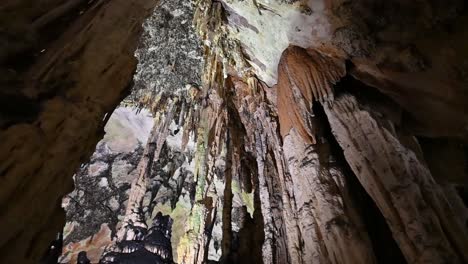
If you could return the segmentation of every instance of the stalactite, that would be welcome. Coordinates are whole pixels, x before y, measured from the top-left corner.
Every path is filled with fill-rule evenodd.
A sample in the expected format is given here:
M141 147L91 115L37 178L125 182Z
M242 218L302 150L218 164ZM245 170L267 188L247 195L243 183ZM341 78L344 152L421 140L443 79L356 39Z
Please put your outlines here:
M164 141L165 141L169 131L169 125L173 120L174 112L179 98L165 98L166 102L162 101L163 109L167 107L167 111L156 112L156 120L146 147L137 169L138 171L138 176L132 184L131 190L123 223L117 235L117 241L128 240L132 240L134 235L127 232L133 229L128 230L126 226L140 226L146 228L146 225L144 219L140 219L141 217L140 211L144 196L146 192L148 179L151 174L151 170L154 160L158 160ZM159 100L155 102L159 106L160 101Z
M295 128L300 135L305 139L307 143L316 143L314 132L315 128L309 121L311 116L314 116L312 105L314 101L329 102L333 102L333 85L345 75L345 68L344 61L339 59L323 55L313 50L307 50L297 47L290 47L283 52L278 68L278 111L279 121L281 125L281 134L283 138L287 135L291 128Z
M268 124L269 120L268 115L269 111L265 111L266 104L262 102L260 107L257 103L258 96L253 96L251 92L251 87L239 80L233 79L230 80L232 87L236 94L235 105L246 131L246 139L245 151L250 153L256 158L257 174L253 177L258 177L258 186L264 225L264 230L265 240L262 248L263 260L264 263L288 263L289 254L286 248L287 244L286 239L286 232L284 228L283 217L281 210L283 203L281 198L283 191L280 179L279 184L269 177L267 175L269 168L265 163L267 162L268 142L269 135L274 137L270 139L272 140L276 137L275 129L269 130L273 124ZM274 133L273 135L263 131L267 130ZM276 171L274 175L279 175ZM277 212L274 208L278 208ZM278 197L278 190L280 196Z
M318 45L305 45L302 33L274 34L281 44L264 42L280 50L273 54L257 50L242 27L246 27L261 37L264 19L270 13L284 20L308 19L311 14L318 21L331 19L334 14L323 15L304 4L297 4L292 8L284 8L283 1L274 4L258 2L199 0L195 2L194 25L203 42L205 62L202 85L189 84L183 94L175 88L165 89L155 86L144 73L135 75L139 96L133 96L127 103L140 109L147 108L155 115L156 124L138 169L139 173L133 183L126 214L117 236L117 243L140 238L134 230L147 230L149 219L162 205L158 203L158 189L169 180L177 182L174 191L180 196L186 178L167 177L152 186L154 193L147 193L151 171L164 150L174 153L167 138L183 128L180 151L184 151L196 142L194 153L195 177L187 206L185 218L176 245L178 262L199 263L212 261L231 262L241 259L240 253L249 251L238 244L262 235L261 255L265 263L376 263L376 257L370 237L375 236L366 230L359 202L350 195L348 162L356 176L382 212L408 262L435 261L466 261L466 239L459 235L466 231L461 226L466 218L466 211L451 185L443 183L443 189L433 181L422 160L422 153L415 153L419 143L409 135L396 135L392 117L382 122L366 113L376 109L364 110L348 96L342 96L334 103L334 86L346 73L344 59L359 55L358 49L362 41L352 39L335 47L326 43L327 35L313 41ZM407 104L390 84L402 84L385 78L405 80L406 76L383 70L384 78L369 63L353 59L355 76L375 85L402 104ZM32 28L42 28L85 1L72 1L38 16ZM274 61L287 45L286 38L310 48L289 47L284 51L278 66L278 86L267 87L260 76L276 77L275 69L262 63ZM61 62L60 55L52 56L32 77L40 80L72 71L68 69L49 72L53 65ZM324 132L326 124L323 114L316 111L319 105L324 108L336 138L345 152L345 159L331 145L332 138L329 131ZM181 197L164 198L168 210L174 213ZM451 205L465 215L444 217L443 212L450 213ZM145 246L146 250L168 257L168 253L158 248ZM26 91L35 96L48 93L49 83L40 91ZM166 163L168 174L176 175L177 165ZM139 248L123 245L120 250L126 253L136 252ZM258 14L260 23L252 20L246 6ZM301 25L284 23L300 33ZM4 171L11 171L13 161L8 161ZM107 113L106 122L113 108L99 109ZM330 38L337 42L339 28ZM173 71L177 62L168 61L168 65ZM146 54L137 52L137 57L147 60ZM262 230L258 233L248 234L254 227ZM13 192L13 188L3 195L8 198ZM162 10L172 19L172 11ZM381 149L388 161L378 155ZM101 0L94 11L105 4ZM330 32L336 25L330 22ZM14 234L10 232L6 237L10 239ZM407 204L401 201L412 198Z
M211 90L209 97L211 99L210 104L200 110L199 114L200 122L197 127L197 149L195 159L195 180L197 184L195 194L195 203L192 209L188 226L184 237L189 243L181 245L177 249L179 258L178 262L185 263L201 263L207 259L211 239L215 239L205 233L211 225L222 211L214 208L223 208L220 200L221 194L215 185L216 179L222 175L217 175L215 167L218 159L224 159L224 155L221 151L225 143L224 129L225 119L223 116L223 109L219 107L221 103L220 98L217 98L215 90Z
M224 8L221 2L210 0L198 0L196 3L196 10L194 16L194 24L204 45L204 55L205 59L204 76L203 80L206 88L219 87L224 87L224 81L227 76L228 68L232 67L242 76L247 76L250 68L250 66L242 51L240 43L236 40L229 36L226 21Z
M300 220L297 224L300 230L302 242L301 259L303 263L317 262L322 263L376 263L369 238L363 226L363 221L357 210L358 205L349 194L349 187L342 168L337 161L337 157L332 155L329 142L325 137L323 120L317 120L313 125L321 130L316 137L319 143L312 145L308 144L293 129L285 139L283 148L290 172L292 176L292 184L296 198L297 210L296 214Z
M162 148L167 142L171 124L175 124L182 119L186 119L190 112L182 111L185 104L190 103L196 104L198 100L189 100L189 98L196 99L192 98L193 92L188 85L185 89L180 89L170 93L162 92L155 96L145 98L144 104L149 105L152 111L155 121L142 157L137 168L138 173L137 177L132 184L125 214L122 224L117 234L116 244L106 249L103 255L103 259L112 263L115 259L112 255L114 251L128 254L140 250L137 248L121 248L127 241L142 241L141 235L143 231L148 229L144 215L142 211L145 197L147 192L149 179L152 174L153 163L159 161ZM164 259L169 258L168 252L163 251L150 247L148 251L160 256ZM169 253L171 253L170 258L172 260L172 248ZM147 207L152 211L154 206Z
M411 150L402 145L392 131L387 129L382 125L381 120L361 106L354 97L348 94L344 94L335 100L333 106L324 104L324 108L334 134L343 149L347 161L363 186L378 206L385 218L408 263L463 263L467 262L468 243L465 229L456 216L451 206L447 201L441 188L434 180L430 172Z

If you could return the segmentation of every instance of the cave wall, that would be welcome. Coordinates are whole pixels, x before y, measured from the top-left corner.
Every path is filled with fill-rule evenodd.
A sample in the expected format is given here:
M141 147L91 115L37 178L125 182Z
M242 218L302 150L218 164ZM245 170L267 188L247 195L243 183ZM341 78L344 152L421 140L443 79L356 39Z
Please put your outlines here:
M468 123L466 32L463 28L467 15L463 1L339 1L276 1L198 0L192 6L182 1L163 3L145 23L144 37L136 54L141 63L137 66L134 55L144 19L155 5L155 1L50 1L36 7L25 2L12 0L0 5L0 11L6 14L14 11L22 15L0 21L6 30L1 37L16 45L2 45L2 87L1 125L0 172L5 180L0 195L2 237L0 241L0 256L6 261L35 262L64 221L60 198L72 188L71 176L80 164L88 160L102 136L104 126L117 104L134 88L125 104L150 110L155 118L151 149L145 148L129 196L125 211L115 228L114 242L123 242L132 220L145 227L158 211L174 218L172 245L174 259L179 263L225 262L282 263L382 263L400 262L463 263L468 261L467 222L466 196ZM148 156L155 174L143 173ZM136 68L135 85L130 84ZM94 228L98 233L110 231Z
M217 100L209 103L234 108L243 127L236 135L244 148L243 156L233 158L231 165L235 167L235 160L251 157L254 161L256 184L263 221L264 238L262 256L264 263L368 263L385 262L384 256L395 255L394 261L413 263L432 261L461 263L466 262L466 207L461 208L460 197L453 188L461 183L453 178L466 179L466 155L462 153L466 142L466 81L462 74L466 57L464 51L457 43L463 43L464 33L457 29L467 15L463 2L455 1L444 9L438 1L411 3L396 1L389 3L370 1L199 1L195 15L195 24L207 50L204 81L206 86L205 95ZM443 148L454 157L453 166L443 173L432 155L444 158L431 148L444 138L458 145L456 149ZM353 187L348 183L357 181L368 195L364 202L350 194ZM369 207L379 210L374 215L382 232L370 225L365 212ZM227 124L235 119L217 119L209 128L217 132L221 121ZM386 250L374 238L385 233ZM357 103L355 96L370 98ZM229 242L223 253L231 250ZM199 258L192 259L187 262L200 262ZM448 176L453 171L458 177ZM200 253L199 242L195 250ZM331 131L323 132L328 125ZM420 138L432 138L425 142Z
M42 256L49 243L64 224L65 216L61 206L61 198L73 188L72 176L81 163L87 161L103 134L103 129L106 119L127 92L137 63L134 54L144 18L155 5L155 1L119 1L7 1L0 4L2 22L2 43L7 43L2 49L2 103L1 125L0 168L3 181L0 194L2 235L0 242L1 261L7 263L34 263Z

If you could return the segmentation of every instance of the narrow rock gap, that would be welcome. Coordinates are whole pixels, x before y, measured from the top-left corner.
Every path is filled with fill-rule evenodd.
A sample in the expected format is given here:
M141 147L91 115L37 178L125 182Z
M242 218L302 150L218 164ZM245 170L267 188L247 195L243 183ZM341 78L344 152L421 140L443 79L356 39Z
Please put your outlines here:
M228 96L226 103L227 110L229 118L227 132L227 154L225 178L226 186L224 197L223 222L223 255L220 260L220 263L262 263L262 248L264 236L263 229L263 218L261 212L261 208L258 187L258 176L255 158L250 155L244 148L246 132L231 96ZM231 182L235 173L238 178L239 176L240 191L249 193L253 192L254 206L254 211L252 216L248 213L246 205L237 209L235 213L233 211L233 200L232 202L233 191ZM232 225L233 217L240 218L242 222L242 226L238 232L232 231ZM233 167L234 161L238 167Z
M222 223L223 227L222 242L222 254L221 259L225 263L229 263L229 259L231 258L233 230L232 232L232 210L233 202L232 183L232 179L233 165L232 167L233 149L232 134L228 130L226 137L226 147L227 151L226 158L226 169L224 175L225 186L223 200L223 208L222 217L223 215ZM228 129L232 131L232 128Z
M375 256L379 264L384 264L407 263L405 258L392 235L391 231L383 216L375 203L360 183L356 176L353 172L346 160L342 149L331 131L330 125L327 118L322 106L316 103L313 107L314 114L323 120L327 120L324 124L324 134L330 145L331 154L336 157L338 163L344 172L350 196L356 203L363 220L365 228L370 238ZM363 84L348 75L335 86L335 91L337 95L345 90L349 92L375 97L384 96L377 92L375 93L367 93Z
M456 189L458 194L462 199L462 200L464 203L465 207L467 207L468 209L468 189L466 187L462 186L457 186ZM467 223L466 222L468 228L468 221Z

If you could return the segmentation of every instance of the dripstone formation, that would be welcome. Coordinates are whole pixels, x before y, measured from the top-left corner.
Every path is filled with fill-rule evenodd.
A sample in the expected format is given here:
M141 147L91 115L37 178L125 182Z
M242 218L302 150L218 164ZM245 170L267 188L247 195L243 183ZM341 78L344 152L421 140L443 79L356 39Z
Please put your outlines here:
M180 0L44 1L9 0L0 5L0 39L9 44L0 44L0 91L0 259L2 263L36 263L41 260L65 263L315 263L327 264L406 263L468 263L468 54L466 50L468 7L464 0L385 1L381 0L329 1L239 0ZM54 237L63 232L62 256L57 252Z
M172 226L172 219L168 216L164 216L159 212L154 219L151 228L143 228L137 225L133 225L127 229L127 232L135 235L131 238L129 237L119 242L114 247L106 249L99 263L105 264L120 263L153 263L158 264L173 263L172 258L171 238Z

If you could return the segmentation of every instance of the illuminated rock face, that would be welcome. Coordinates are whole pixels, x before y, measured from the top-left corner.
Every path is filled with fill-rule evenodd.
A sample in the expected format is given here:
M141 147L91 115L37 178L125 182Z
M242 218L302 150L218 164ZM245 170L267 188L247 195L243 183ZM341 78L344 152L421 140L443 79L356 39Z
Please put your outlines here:
M15 45L0 45L1 78L0 105L0 173L3 180L0 190L0 263L35 263L47 251L44 261L56 258L57 252L47 247L65 222L59 207L62 196L72 190L72 176L75 172L76 190L64 200L68 214L64 237L65 252L61 262L101 262L261 263L467 263L467 173L468 111L466 34L467 8L462 0L390 1L361 0L351 1L222 0L178 1L78 1L50 1L40 6L25 1L13 0L0 4L2 38ZM122 105L152 114L144 133L137 123L125 121L130 130L112 122L111 114L122 99ZM106 137L117 137L112 129L125 135L118 143L99 144L107 123ZM152 15L141 27L147 13Z
M75 190L64 198L63 205L67 215L67 223L64 229L64 248L60 262L76 262L79 251L86 251L89 259L94 263L98 262L105 247L112 242L112 234L116 233L120 215L124 214L126 201L128 197L131 184L134 177L136 168L153 125L153 118L146 109L138 113L135 109L124 107L119 107L114 112L104 129L106 134L98 144L95 152L91 157L89 162L81 167L74 176Z

